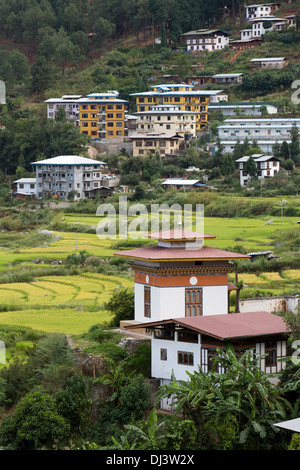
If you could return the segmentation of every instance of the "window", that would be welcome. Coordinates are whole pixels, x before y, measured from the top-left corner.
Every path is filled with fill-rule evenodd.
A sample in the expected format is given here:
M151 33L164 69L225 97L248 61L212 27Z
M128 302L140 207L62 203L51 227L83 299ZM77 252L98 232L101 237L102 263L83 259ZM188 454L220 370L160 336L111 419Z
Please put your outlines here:
M194 354L189 352L186 352L178 351L178 364L193 366L194 364Z
M167 349L163 348L161 348L160 351L160 358L162 361L166 361L167 359Z
M200 316L203 314L202 301L202 288L186 288L185 297L185 303L186 307L185 316L187 317L196 316Z
M265 346L266 359L266 367L269 367L276 366L277 362L277 346L276 342L267 342Z
M151 316L151 288L147 286L144 286L144 316L148 318L152 317Z

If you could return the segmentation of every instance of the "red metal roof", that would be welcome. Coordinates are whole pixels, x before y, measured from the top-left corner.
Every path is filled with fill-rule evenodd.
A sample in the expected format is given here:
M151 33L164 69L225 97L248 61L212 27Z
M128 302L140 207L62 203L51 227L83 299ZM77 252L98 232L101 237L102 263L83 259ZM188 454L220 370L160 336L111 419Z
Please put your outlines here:
M148 328L170 324L175 324L186 327L201 333L224 341L227 340L240 338L266 336L280 334L286 334L290 331L284 321L280 316L263 311L258 312L236 313L229 314L211 315L196 317L185 317L140 324L131 326L135 328L139 327Z
M215 248L205 247L196 250L192 249L176 248L169 248L157 246L153 246L149 247L145 247L115 252L114 255L119 256L138 259L158 261L183 260L228 260L249 259L250 256Z

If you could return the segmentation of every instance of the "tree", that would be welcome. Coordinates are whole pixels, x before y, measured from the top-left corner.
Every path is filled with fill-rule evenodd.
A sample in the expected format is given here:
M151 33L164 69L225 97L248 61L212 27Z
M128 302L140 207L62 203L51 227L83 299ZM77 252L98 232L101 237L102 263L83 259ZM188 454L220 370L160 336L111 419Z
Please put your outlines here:
M33 449L52 448L57 440L61 442L65 441L69 434L69 425L62 416L58 413L54 399L48 393L39 392L32 392L25 396L17 405L14 414L5 418L2 423L0 430L0 442L4 447L18 450Z
M116 25L110 21L104 18L99 17L95 22L93 32L97 35L94 37L94 41L100 46L104 46L107 42L107 39L113 35L116 29Z
M221 174L227 176L233 174L235 171L235 165L233 160L230 154L226 154L222 159L221 168Z
M59 414L64 417L69 424L73 435L83 435L89 426L91 422L92 403L89 396L87 384L82 375L75 373L72 377L68 378L64 390L59 390L55 397L55 398Z
M134 290L127 288L116 288L114 292L109 301L104 304L104 308L114 316L110 322L111 326L119 326L121 320L128 320L134 318Z
M291 134L291 142L289 146L290 150L290 158L296 162L299 160L300 154L299 131L297 126L296 123L294 123L291 129L290 136Z
M245 163L244 168L244 172L252 178L256 177L258 172L258 170L254 160L252 156L250 156L248 160Z

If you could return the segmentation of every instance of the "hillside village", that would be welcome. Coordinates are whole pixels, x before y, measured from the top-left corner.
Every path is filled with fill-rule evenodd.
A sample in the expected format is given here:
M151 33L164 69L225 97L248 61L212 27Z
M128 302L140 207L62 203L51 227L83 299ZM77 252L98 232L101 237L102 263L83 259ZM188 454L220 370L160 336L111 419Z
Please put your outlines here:
M112 1L29 1L20 6L3 0L0 47L0 445L3 450L103 450L103 459L126 449L133 457L138 451L175 452L197 456L203 450L300 450L299 377L297 346L299 341L300 223L300 105L298 94L300 79L300 2L260 3L214 1L209 12L200 1L197 9L191 2L131 2L117 15Z

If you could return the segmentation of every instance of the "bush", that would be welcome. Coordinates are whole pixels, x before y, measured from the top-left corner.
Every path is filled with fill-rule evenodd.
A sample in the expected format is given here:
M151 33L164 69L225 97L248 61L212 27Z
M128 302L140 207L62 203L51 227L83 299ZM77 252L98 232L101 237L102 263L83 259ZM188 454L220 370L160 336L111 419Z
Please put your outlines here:
M31 392L18 403L14 414L5 418L2 423L0 430L0 444L7 449L27 450L34 449L52 448L57 440L61 442L67 438L69 433L69 426L63 417L58 413L55 401L50 395L40 392Z
M134 319L134 290L127 288L115 288L114 292L109 301L104 304L104 309L111 313L113 317L110 323L110 326L119 326L121 320L129 320Z

